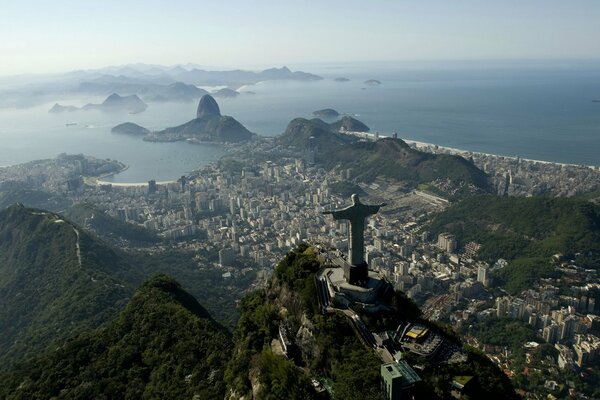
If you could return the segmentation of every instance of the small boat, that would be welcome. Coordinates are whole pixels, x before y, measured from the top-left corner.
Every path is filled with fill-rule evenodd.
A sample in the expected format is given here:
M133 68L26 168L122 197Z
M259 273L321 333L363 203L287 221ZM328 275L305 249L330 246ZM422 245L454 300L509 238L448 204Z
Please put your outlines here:
M66 127L75 126L78 124L76 123L66 123L65 125Z

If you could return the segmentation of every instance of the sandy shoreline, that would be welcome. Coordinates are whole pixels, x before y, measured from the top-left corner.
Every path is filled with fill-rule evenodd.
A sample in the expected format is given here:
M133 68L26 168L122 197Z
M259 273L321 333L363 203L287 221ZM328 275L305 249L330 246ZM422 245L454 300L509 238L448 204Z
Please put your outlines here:
M488 153L461 149L437 145L435 144L418 141L412 139L404 138L401 139L410 145L413 145L418 148L423 147L436 147L443 150L450 152L461 154L476 154L485 156L490 157L501 157L515 160L519 158L524 161L536 163L559 165L559 166L582 167L595 169L599 166L579 164L569 163L565 163L550 161L531 159L521 157L517 156L511 156Z
M504 155L488 153L476 151L472 151L428 143L407 138L400 138L409 145L413 145L417 148L425 147L436 147L449 153L462 154L475 154L490 157L501 157L515 160L519 158L524 161L536 163L557 165L557 166L580 167L594 169L598 169L600 166L580 164L570 163L565 163L550 161L532 159L515 156ZM364 138L375 139L375 134L368 132L346 132L344 133ZM392 136L388 135L377 134L381 138L387 138Z
M96 180L95 183L97 185L111 185L117 187L129 187L144 186L148 186L148 182L127 182L129 183L103 181L99 180ZM158 181L157 180L156 185L164 185L174 183L178 181L176 180L171 180L169 181Z

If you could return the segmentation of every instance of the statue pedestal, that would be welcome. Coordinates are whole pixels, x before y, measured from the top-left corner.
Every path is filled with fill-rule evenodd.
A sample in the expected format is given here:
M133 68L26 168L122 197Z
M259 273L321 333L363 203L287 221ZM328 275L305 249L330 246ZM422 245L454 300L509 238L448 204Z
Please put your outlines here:
M347 270L354 271L354 269L334 267L325 268L320 272L320 277L325 279L328 284L329 296L336 299L339 305L344 306L348 306L354 303L360 303L364 305L374 305L378 304L385 292L391 285L381 278L377 272L364 269L367 274L367 278L358 285L350 283L345 276ZM362 269L359 267L358 272Z
M366 262L356 265L352 265L348 264L344 265L344 277L349 284L353 285L360 286L368 281L369 277L368 272L368 266Z

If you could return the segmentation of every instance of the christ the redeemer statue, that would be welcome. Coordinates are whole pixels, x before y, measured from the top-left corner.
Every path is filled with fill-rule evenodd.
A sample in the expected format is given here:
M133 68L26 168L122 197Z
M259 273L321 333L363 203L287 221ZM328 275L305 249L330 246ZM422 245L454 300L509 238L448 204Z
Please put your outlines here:
M382 206L386 205L385 203L378 205L366 205L361 203L357 194L353 194L351 197L353 204L343 209L323 212L323 214L332 214L335 220L349 220L350 224L349 237L348 243L349 249L349 260L350 268L345 269L345 278L352 284L364 282L368 279L368 266L364 259L364 234L365 220L368 216L376 214Z

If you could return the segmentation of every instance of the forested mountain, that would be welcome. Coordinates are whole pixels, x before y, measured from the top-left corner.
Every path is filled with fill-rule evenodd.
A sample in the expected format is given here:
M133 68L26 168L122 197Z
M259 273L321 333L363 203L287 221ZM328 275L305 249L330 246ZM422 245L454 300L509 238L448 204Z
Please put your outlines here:
M127 283L136 277L137 272L111 249L94 239L77 226L55 214L40 210L26 208L21 205L14 205L0 212L0 313L0 329L2 333L0 345L0 359L4 368L15 358L23 358L44 349L49 345L83 330L96 327L114 315L124 306L134 287Z
M407 182L412 185L429 183L436 180L448 181L457 186L470 186L484 191L488 189L488 180L486 174L469 161L459 156L440 154L430 154L413 149L400 139L385 138L375 141L366 141L339 132L343 120L329 124L319 119L309 120L298 117L289 123L284 133L278 140L282 144L306 150L311 146L316 147L315 162L329 169L339 166L352 169L357 180L371 183L378 176ZM363 124L357 121L353 124Z
M463 201L454 205L435 217L430 227L432 233L450 232L456 236L459 248L472 241L483 245L477 254L479 258L493 263L500 258L509 260L509 267L499 275L507 282L510 291L517 291L526 288L534 278L552 272L550 257L560 253L565 259L573 259L582 267L597 269L600 264L600 207L584 199L577 198L515 197L477 196Z
M224 367L231 351L231 339L223 328L213 320L203 307L173 279L165 275L159 275L148 280L139 288L119 316L103 328L84 333L68 341L55 350L35 358L32 362L21 365L18 370L4 377L0 386L0 394L8 399L54 398L61 399L133 399L150 398L173 399L222 399L226 391L223 379Z
M592 267L598 267L597 258L600 254L600 207L584 200L567 198L554 198L532 197L528 198L514 197L481 196L465 200L449 208L434 219L430 227L434 233L445 231L455 234L460 247L471 240L483 244L479 254L484 259L493 261L498 258L514 259L524 257L549 257L559 252L568 257L580 256L581 262Z
M222 271L211 268L199 269L209 262L199 253L173 249L151 253L144 251L123 252L60 215L41 210L28 208L21 205L14 205L0 212L0 317L0 369L10 369L15 362L23 361L40 352L54 348L66 339L81 332L98 327L112 318L124 307L138 285L147 277L159 273L168 273L185 284L185 288L198 298L224 324L232 328L237 318L236 301L255 278L253 273L247 273L228 285L223 285ZM151 236L141 236L134 226L121 226L100 211L79 205L69 215L82 221L94 215L93 221L88 223L95 231L109 238L123 239L156 240Z

